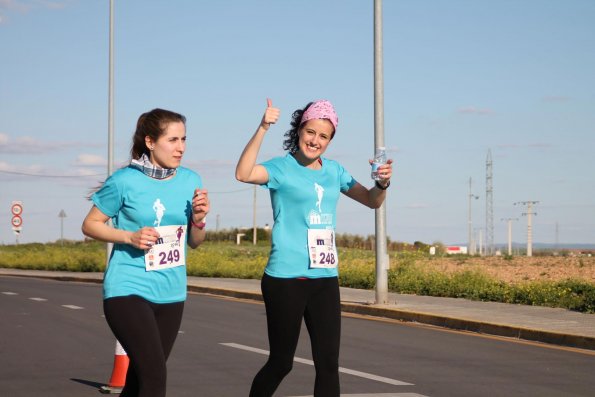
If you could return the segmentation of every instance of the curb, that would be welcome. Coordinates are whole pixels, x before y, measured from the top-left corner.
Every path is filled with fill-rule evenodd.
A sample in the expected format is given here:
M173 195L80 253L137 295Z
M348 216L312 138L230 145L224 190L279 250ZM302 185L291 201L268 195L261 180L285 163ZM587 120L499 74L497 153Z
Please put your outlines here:
M593 337L552 332L493 323L489 323L473 320L443 316L427 313L396 309L364 303L347 302L341 301L341 312L384 318L408 322L413 322L445 328L472 332L482 334L506 337L561 346L591 350L595 350L595 338ZM189 285L187 287L188 292L258 301L262 303L263 299L261 293L255 292L212 287ZM4 276L25 277L31 277L43 279L51 279L61 281L70 281L101 284L104 280L100 278L79 277L70 275L12 274L3 273Z
M219 288L188 285L187 288L188 292L192 292L196 293L207 294L217 296L222 296L259 301L262 302L263 300L262 295L258 293L246 291L234 290Z
M577 335L564 334L512 326L451 317L419 312L414 312L361 303L341 302L341 312L385 318L409 322L415 322L450 329L460 330L483 334L499 336L582 349L595 350L595 338ZM188 286L188 291L218 296L222 296L259 301L263 300L261 293L210 287Z
M583 349L595 350L595 338L586 336L556 333L552 332L478 321L431 314L420 312L413 312L383 307L342 302L341 307L343 312L386 318L408 322L414 322L431 325L444 328L460 330L483 334L507 337L530 341Z

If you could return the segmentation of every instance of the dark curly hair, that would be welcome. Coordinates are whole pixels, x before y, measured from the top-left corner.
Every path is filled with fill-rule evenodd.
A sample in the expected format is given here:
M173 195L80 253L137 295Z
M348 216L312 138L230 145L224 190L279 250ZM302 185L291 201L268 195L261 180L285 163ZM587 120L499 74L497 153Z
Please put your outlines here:
M286 138L283 143L283 149L287 151L291 154L295 154L298 150L299 138L299 129L301 124L301 120L304 113L312 104L314 102L310 102L302 109L298 109L293 112L292 116L292 120L290 124L292 128L287 131L284 135Z
M295 154L298 150L299 146L299 131L301 124L302 117L304 113L314 102L310 102L302 109L295 110L292 115L292 120L290 124L292 128L287 131L284 135L286 138L283 143L283 149L289 151L290 154ZM335 132L334 129L331 135L331 140L334 136Z

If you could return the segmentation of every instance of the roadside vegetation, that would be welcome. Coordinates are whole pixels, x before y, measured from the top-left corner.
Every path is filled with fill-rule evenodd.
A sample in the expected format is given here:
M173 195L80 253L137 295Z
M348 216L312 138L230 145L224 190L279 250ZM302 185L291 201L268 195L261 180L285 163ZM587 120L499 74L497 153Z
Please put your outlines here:
M595 265L595 258L582 258L575 263L579 273L560 273L553 279L523 277L498 277L494 270L499 271L506 265L518 272L525 266L530 266L519 257L512 257L488 258L461 256L454 257L430 256L427 252L428 245L417 242L413 244L389 242L390 269L388 273L389 290L398 293L448 297L497 302L565 308L586 313L595 313L595 280L592 276ZM236 230L209 234L208 240L198 250L188 250L187 267L189 276L260 279L270 252L267 234L258 230L258 245L252 245L251 230L244 238L240 245L236 245ZM77 242L65 241L60 243L8 245L0 246L0 267L36 270L93 272L105 271L106 255L105 244L93 241ZM371 250L374 239L340 234L336 239L339 247L340 286L373 290L375 286L375 253ZM529 265L543 268L539 274L543 276L553 265L567 271L570 267L567 256L560 256L550 261Z

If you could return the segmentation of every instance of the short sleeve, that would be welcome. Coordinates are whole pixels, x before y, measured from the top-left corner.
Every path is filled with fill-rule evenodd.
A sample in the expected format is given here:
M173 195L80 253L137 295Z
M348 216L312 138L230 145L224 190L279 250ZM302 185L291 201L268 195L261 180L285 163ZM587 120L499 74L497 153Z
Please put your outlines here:
M274 158L261 164L267 171L269 178L268 182L261 185L269 189L276 189L282 184L285 173L283 172L284 164L283 158Z
M98 209L107 216L111 218L117 215L123 203L123 196L118 185L116 177L110 176L99 190L91 196L91 200Z
M339 165L338 164L339 170L339 178L340 188L341 192L346 192L352 188L357 182L352 176L343 166Z

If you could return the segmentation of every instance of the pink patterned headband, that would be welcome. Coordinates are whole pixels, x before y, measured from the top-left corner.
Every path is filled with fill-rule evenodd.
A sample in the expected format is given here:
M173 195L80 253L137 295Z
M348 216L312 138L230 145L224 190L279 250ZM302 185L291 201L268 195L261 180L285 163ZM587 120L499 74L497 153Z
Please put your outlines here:
M317 100L310 105L306 111L302 114L301 124L313 119L326 119L330 121L336 131L338 124L338 117L331 102L326 100Z

